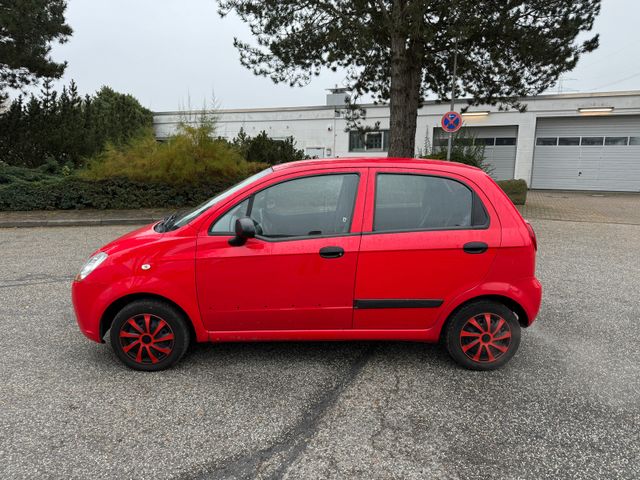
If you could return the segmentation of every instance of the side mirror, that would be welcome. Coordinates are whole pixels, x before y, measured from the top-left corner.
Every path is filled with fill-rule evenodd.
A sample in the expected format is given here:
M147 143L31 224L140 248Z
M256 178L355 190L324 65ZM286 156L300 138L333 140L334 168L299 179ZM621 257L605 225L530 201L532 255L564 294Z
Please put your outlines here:
M236 220L235 225L235 237L229 240L229 244L233 246L240 246L244 245L249 238L254 238L256 235L256 226L254 221L249 217L241 217Z

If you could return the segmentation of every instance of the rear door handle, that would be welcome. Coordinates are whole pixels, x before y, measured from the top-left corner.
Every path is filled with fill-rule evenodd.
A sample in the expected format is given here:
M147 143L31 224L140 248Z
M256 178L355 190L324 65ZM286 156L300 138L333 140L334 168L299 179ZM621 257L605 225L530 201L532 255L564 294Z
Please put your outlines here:
M342 247L334 246L328 246L320 249L319 253L321 257L330 259L335 258L341 258L344 254L344 250Z
M465 253L474 254L480 254L486 252L488 248L487 244L483 242L471 242L464 244L463 249Z

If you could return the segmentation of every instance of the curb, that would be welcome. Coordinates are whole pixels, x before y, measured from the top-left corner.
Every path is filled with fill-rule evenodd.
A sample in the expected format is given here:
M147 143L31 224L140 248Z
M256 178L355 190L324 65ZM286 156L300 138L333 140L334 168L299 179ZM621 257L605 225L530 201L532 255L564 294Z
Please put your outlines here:
M0 221L0 228L25 228L48 227L67 227L90 226L105 226L128 225L143 225L153 223L159 220L158 218L116 218L102 219L90 218L88 219L66 219L34 220Z

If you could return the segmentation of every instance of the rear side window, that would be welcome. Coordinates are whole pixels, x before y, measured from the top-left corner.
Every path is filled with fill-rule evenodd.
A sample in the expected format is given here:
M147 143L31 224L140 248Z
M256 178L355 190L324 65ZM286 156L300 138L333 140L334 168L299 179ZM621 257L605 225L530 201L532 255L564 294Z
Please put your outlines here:
M390 231L404 231L438 229L457 229L487 226L488 220L486 211L477 195L465 185L452 179L434 176L406 174L377 174L374 222L373 230L379 232Z

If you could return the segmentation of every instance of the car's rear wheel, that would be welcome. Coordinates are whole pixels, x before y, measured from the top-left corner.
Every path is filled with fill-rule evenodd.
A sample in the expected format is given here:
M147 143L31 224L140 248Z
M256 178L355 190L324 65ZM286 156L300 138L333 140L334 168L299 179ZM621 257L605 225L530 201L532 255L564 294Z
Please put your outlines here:
M124 307L115 317L111 327L110 336L111 345L116 354L124 364L133 369L145 371L157 371L169 368L182 358L189 346L189 331L183 314L174 307L161 301L149 299L150 300L137 300Z
M514 313L503 304L491 301L479 301L468 305L459 310L450 320L448 324L445 338L447 348L452 358L459 364L467 368L477 370L491 370L499 368L505 364L516 354L520 341L520 326Z

